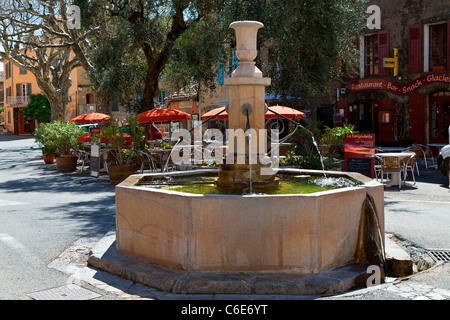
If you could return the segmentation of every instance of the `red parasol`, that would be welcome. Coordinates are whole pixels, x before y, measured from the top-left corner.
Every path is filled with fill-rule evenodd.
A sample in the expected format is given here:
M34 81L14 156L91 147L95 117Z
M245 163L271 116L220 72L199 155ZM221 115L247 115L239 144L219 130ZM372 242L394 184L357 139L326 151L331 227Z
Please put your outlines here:
M83 114L76 117L70 120L70 122L74 122L78 124L92 123L96 123L104 121L106 122L111 120L110 116L100 113L86 113L88 114Z
M271 106L265 115L265 119L270 119L280 117L280 116L274 113L275 112L277 113L290 119L295 119L299 120L305 118L306 116L304 113L292 108L276 105L278 106ZM224 110L225 107L221 107L212 110L202 115L200 118L203 121L212 117L220 112ZM226 111L210 120L224 120L228 119L228 114ZM270 110L274 111L273 113Z
M271 106L267 108L270 109L266 112L265 117L266 119L270 119L280 117L278 114L279 114L287 118L292 119L300 120L305 118L306 116L304 113L297 110L289 107L282 106L276 105L278 106ZM271 112L272 109L275 112Z
M143 112L138 115L138 121L140 124L153 122L154 123L163 123L178 122L188 120L193 120L192 115L188 113L174 109L164 108L158 108Z

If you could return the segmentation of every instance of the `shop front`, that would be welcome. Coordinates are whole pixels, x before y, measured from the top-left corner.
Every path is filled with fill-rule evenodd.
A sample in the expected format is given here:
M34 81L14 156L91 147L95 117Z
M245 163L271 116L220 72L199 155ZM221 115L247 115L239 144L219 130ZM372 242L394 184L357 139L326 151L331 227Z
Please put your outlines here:
M33 133L36 127L36 121L30 118L23 115L22 111L24 107L5 107L5 128L10 132L16 135L28 135Z
M337 103L337 111L342 121L336 125L352 124L359 133L375 133L378 145L389 145L417 143L423 144L428 143L442 143L448 140L450 93L450 75L446 73L434 72L427 74L423 74L414 80L404 84L388 79L363 79L348 83L346 94Z

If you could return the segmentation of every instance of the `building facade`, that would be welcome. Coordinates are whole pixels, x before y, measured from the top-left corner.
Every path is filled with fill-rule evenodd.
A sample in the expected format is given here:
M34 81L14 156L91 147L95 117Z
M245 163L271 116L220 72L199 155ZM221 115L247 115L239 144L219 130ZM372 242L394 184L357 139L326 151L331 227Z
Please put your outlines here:
M7 131L18 135L21 134L31 134L35 129L36 125L35 121L22 115L22 109L26 107L30 101L29 94L36 94L40 92L35 78L33 74L16 66L9 61L4 61L4 125Z
M4 88L2 95L4 98L4 128L9 132L18 135L23 135L32 134L38 125L37 121L22 115L22 110L30 103L30 94L37 94L41 93L35 77L31 72L21 69L8 60L4 60ZM70 120L78 115L91 112L96 112L96 96L90 87L89 82L86 78L84 69L80 67L73 69L70 76L72 84L69 90L69 103L66 108L65 115L66 120Z
M367 29L358 36L355 42L360 54L358 69L360 73L339 88L340 97L336 107L337 119L341 119L341 124L353 124L357 131L375 133L378 145L407 145L413 143L448 143L450 91L450 10L448 0L401 0L395 1L375 0L368 1L368 5L377 5L381 11L381 29ZM398 74L394 75L394 69L385 67L385 58L394 58L394 49L398 49Z

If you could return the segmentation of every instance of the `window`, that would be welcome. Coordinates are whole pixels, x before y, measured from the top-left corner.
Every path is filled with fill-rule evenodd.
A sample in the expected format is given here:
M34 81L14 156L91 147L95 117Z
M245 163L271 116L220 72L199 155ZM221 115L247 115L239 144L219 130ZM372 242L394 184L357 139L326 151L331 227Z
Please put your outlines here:
M91 93L87 93L89 94L86 94L86 104L93 104L93 95Z
M362 38L360 42L361 44L360 51L361 49L361 63L360 70L364 70L363 74L361 74L361 77L381 76L379 77L389 76L390 69L383 67L383 60L391 55L390 48L389 34L389 30L381 30L376 33L368 35Z
M11 68L11 64L9 61L5 66L5 79L9 79L11 76L12 72Z
M158 94L157 100L159 104L164 105L166 96L166 94L165 90L160 89L159 92L159 96Z
M389 111L380 111L380 123L385 124L387 124L391 122L391 112Z
M26 75L27 74L27 70L19 69L19 74L22 75Z
M447 68L448 50L448 27L447 22L443 24L431 25L429 28L429 60L430 68L437 67L441 67L443 71Z
M450 91L442 91L436 93L431 96L430 111L430 136L431 142L448 143L448 130L450 122Z
M379 67L378 46L378 38L377 33L369 36L364 37L364 58L365 76L371 76L378 75L379 71Z

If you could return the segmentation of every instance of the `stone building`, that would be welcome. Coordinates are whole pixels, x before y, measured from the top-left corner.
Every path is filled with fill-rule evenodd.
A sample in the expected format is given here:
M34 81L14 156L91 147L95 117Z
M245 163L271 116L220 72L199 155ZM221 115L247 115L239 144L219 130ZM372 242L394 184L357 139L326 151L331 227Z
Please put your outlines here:
M359 132L375 133L378 145L408 145L414 142L423 144L428 143L448 143L450 91L450 6L448 0L400 0L396 1L380 0L368 1L368 5L375 5L379 7L381 28L375 29L366 28L357 38L355 42L360 53L359 66L359 74L339 88L340 97L336 107L336 118L341 119L341 123L352 123ZM398 49L398 74L394 75L394 69L383 67L384 58L394 58L394 49Z

